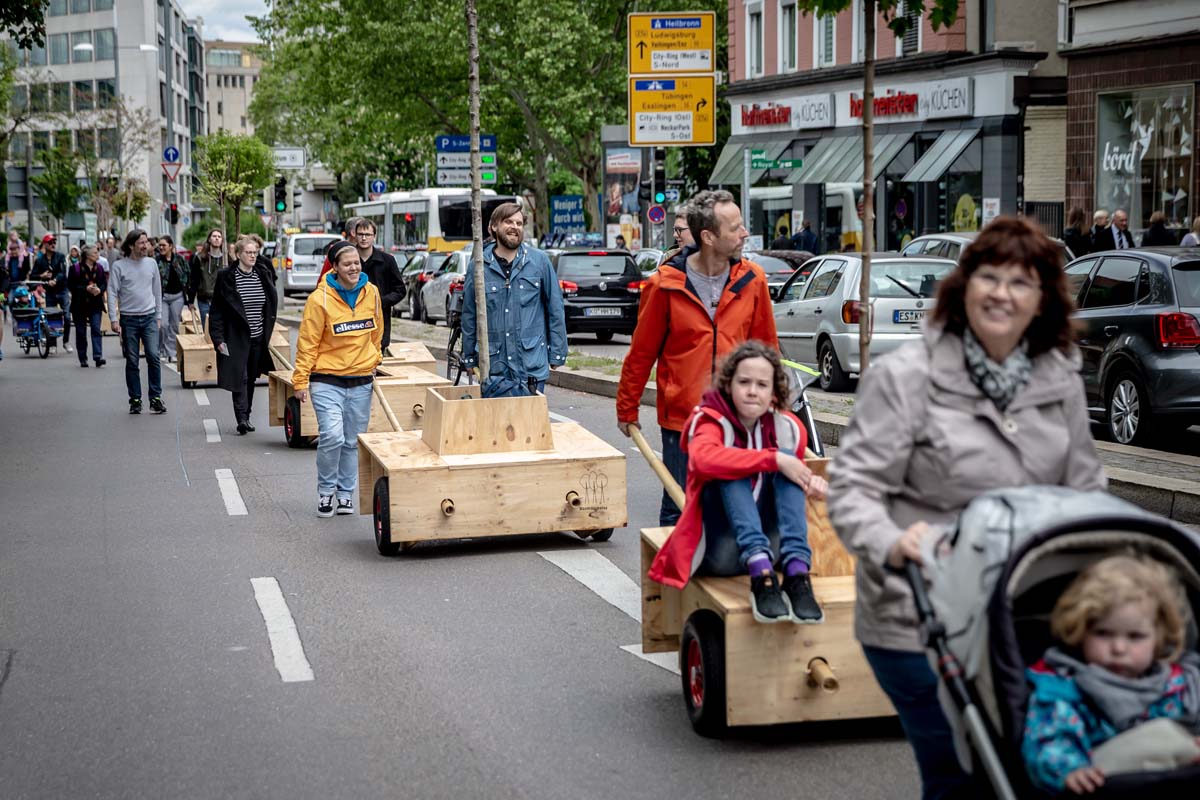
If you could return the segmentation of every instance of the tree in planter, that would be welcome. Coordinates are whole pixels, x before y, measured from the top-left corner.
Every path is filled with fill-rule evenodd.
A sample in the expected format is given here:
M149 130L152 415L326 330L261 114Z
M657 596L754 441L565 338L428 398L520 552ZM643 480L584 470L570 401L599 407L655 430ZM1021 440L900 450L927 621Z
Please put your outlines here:
M134 221L143 219L149 211L152 199L144 184L138 179L127 179L121 183L114 195L114 210L118 218Z
M44 168L42 173L28 179L31 188L41 200L46 209L42 220L50 230L60 230L63 218L69 213L78 209L80 200L87 195L86 189L76 179L79 166L78 156L68 147L61 146L42 152L39 157Z
M862 120L863 138L863 247L859 297L863 300L859 324L860 354L860 376L868 368L872 326L870 298L871 253L874 249L874 186L873 117L877 11L897 37L903 37L910 25L919 23L928 6L928 16L934 31L955 23L960 0L863 0L864 83ZM853 0L796 0L799 9L817 16L834 15L853 6Z
M227 222L231 213L234 223L234 241L240 233L242 208L250 204L272 181L275 171L271 149L258 138L219 131L214 134L198 138L193 164L202 195L219 208L222 234L228 242Z

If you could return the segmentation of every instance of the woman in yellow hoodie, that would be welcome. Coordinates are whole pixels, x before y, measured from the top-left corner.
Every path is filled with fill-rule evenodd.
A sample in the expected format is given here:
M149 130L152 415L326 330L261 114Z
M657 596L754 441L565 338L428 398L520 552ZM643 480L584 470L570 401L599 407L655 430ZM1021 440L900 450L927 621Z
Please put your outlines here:
M383 319L379 292L362 271L357 249L345 240L331 244L326 254L332 267L309 296L305 306L298 339L293 384L297 399L302 403L311 398L319 429L317 461L318 516L330 518L335 512L340 515L354 514L352 497L357 484L357 436L367 431L372 403L373 374L381 359Z

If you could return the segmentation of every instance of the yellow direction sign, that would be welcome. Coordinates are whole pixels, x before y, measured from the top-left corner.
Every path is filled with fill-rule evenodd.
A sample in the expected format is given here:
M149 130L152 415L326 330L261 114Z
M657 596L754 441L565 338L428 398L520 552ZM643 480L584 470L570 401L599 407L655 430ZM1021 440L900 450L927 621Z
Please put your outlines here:
M662 13L632 13L628 15L628 71L631 75L642 74L667 74L711 72L715 70L715 43L716 19L713 11Z
M664 78L630 77L628 89L629 145L636 146L675 145L715 145L715 77L711 74Z

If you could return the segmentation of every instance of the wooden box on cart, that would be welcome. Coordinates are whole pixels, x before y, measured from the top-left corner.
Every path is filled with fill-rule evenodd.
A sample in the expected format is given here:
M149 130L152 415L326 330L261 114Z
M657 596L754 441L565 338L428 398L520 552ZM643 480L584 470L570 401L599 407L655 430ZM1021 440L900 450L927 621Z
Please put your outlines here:
M388 402L402 429L407 430L421 428L425 411L426 389L431 386L450 386L450 380L413 366L395 368L390 375L377 377L376 384ZM277 370L269 373L269 425L282 426L289 446L302 447L318 434L317 419L311 403L300 403L294 396L291 370ZM383 432L392 430L377 396L373 395L368 432Z
M668 527L643 529L641 536L642 643L644 653L679 652L685 703L694 728L705 735L719 735L726 727L894 716L894 708L879 686L853 633L855 596L854 561L840 543L829 522L824 501L808 501L809 542L813 550L812 580L815 595L823 609L824 621L818 624L760 623L751 615L749 577L695 577L681 590L659 584L648 577L650 565L672 529ZM809 459L805 462L817 473L824 475L827 459Z
M216 351L207 333L183 333L181 325L181 331L177 336L177 367L182 385L186 388L191 388L199 382L214 382L216 378ZM287 328L277 323L269 340L269 345L286 358L291 358L291 348Z
M551 423L545 396L480 399L478 386L453 386L427 389L423 431L371 434L358 437L360 512L373 514L377 547L385 556L396 552L404 545L422 541L569 531L599 542L610 538L614 528L626 525L626 479L624 454L574 422Z
M385 356L378 369L379 375L391 375L395 369L401 372L408 367L416 367L435 374L439 373L437 362L426 346L420 342L393 342L388 345L389 356Z

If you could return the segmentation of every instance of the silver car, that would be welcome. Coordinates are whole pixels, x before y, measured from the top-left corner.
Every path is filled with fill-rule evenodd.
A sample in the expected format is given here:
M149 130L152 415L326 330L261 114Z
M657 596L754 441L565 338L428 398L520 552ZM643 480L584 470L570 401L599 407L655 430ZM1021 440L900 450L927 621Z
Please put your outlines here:
M782 351L788 359L816 366L820 373L820 387L828 391L843 391L849 388L851 376L860 372L859 340L861 253L837 253L811 259L785 283L774 306L774 314ZM902 257L892 252L872 255L870 302L873 322L871 356L883 355L920 336L921 321L933 309L936 286L955 266L955 262L944 258Z
M900 253L905 256L932 256L949 258L955 261L959 259L961 252L977 237L978 232L970 231L968 232L958 232L925 234L912 239ZM1061 239L1050 237L1059 247L1065 263L1072 261L1075 257L1071 250Z
M316 286L324 261L324 255L326 248L340 237L328 234L295 234L287 238L283 258L283 291L285 296L296 294L309 294Z
M432 276L421 288L421 321L430 323L448 318L447 310L452 284L462 284L468 271L472 264L472 251L467 249L451 253Z

